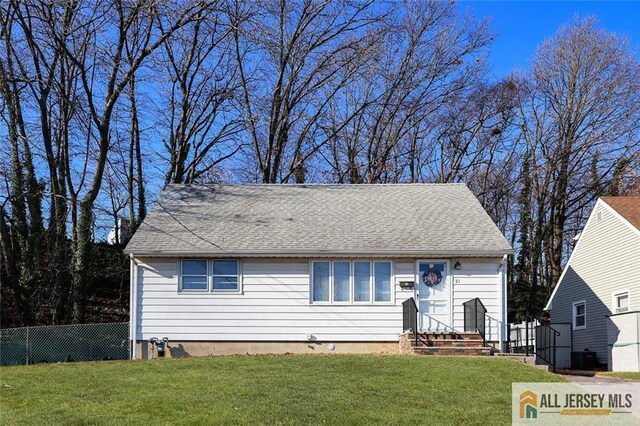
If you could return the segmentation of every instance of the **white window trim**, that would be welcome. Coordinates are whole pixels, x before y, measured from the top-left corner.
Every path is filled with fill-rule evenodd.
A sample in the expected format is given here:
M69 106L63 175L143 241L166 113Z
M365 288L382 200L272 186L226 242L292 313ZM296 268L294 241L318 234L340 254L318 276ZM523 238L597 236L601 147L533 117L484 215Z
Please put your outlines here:
M309 275L310 279L309 286L309 300L311 304L330 304L333 298L332 291L333 293L332 278L332 262L329 260L315 260L310 262L310 266ZM328 288L329 296L329 301L313 301L314 287L314 263L329 263L329 290Z
M583 300L579 301L573 302L572 307L572 329L575 330L583 330L587 328L587 313L586 300ZM580 305L584 305L584 325L582 326L576 326L576 306Z
M213 295L236 295L243 294L243 276L242 261L239 259L214 259L192 258L182 258L177 261L178 279L178 294L193 294L206 295L204 294ZM236 261L238 266L238 286L237 290L217 290L213 289L213 262L218 260L229 261ZM197 290L187 289L183 289L182 282L183 275L182 272L182 262L191 260L203 260L207 262L207 289ZM219 275L217 276L221 277L224 275Z
M204 259L192 258L186 258L178 260L178 268L179 280L178 291L181 293L208 293L210 289L210 283L209 276L210 278L209 264L208 260ZM207 289L183 289L183 276L196 276L200 277L201 275L183 274L183 261L205 261L207 266L206 274L207 282Z
M355 259L349 258L345 259L337 258L329 259L314 259L309 262L309 304L318 306L327 305L361 305L366 306L395 305L395 266L393 260L387 259ZM323 262L329 262L329 301L313 301L313 290L314 276L313 278L314 263L320 263ZM347 262L350 264L349 294L349 301L334 301L334 262ZM390 301L375 301L375 262L386 262L390 264ZM355 301L355 262L364 262L370 264L369 288L370 297L368 301Z
M614 314L620 313L618 312L617 311L617 299L618 297L626 294L628 299L627 298L628 302L627 311L624 312L628 312L631 310L631 300L630 293L629 289L626 289L622 290L618 290L613 292L612 295L612 306L611 313Z
M210 289L211 293L220 294L238 294L242 293L242 264L239 259L212 259L209 261L210 269L209 279L210 283ZM213 277L232 277L236 275L214 275L213 270L213 263L216 261L234 261L237 263L237 289L233 290L228 290L222 289L216 290L213 285Z

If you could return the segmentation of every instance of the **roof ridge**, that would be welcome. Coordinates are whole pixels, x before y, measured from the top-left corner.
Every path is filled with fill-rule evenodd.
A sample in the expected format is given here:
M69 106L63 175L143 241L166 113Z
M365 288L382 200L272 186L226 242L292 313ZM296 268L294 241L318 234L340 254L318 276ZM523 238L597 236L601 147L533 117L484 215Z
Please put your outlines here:
M389 186L466 186L466 183L460 182L453 182L449 183L364 183L360 184L346 183L244 183L240 184L230 183L170 183L166 185L166 187L175 186L175 187L196 186L227 186L240 187L244 186L249 187L267 186L282 187L324 186L333 186L356 187Z

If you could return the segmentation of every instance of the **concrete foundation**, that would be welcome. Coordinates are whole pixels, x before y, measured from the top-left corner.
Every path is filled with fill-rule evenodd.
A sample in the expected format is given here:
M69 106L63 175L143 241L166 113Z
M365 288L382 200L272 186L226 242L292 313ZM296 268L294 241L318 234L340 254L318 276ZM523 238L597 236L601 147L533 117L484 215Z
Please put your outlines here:
M381 354L398 353L398 342L304 342L240 342L224 341L214 342L192 341L170 341L165 350L165 358L174 358L199 356L228 355L288 354L311 354L315 353L330 354L335 353L339 354L352 353L374 353ZM152 359L157 358L157 352L154 346L147 341L136 341L136 359Z

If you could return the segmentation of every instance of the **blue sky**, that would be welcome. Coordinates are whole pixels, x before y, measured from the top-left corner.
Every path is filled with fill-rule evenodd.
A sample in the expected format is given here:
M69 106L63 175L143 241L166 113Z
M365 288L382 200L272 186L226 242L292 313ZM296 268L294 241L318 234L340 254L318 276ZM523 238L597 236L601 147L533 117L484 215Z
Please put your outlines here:
M526 69L538 46L546 39L554 35L559 26L568 22L576 15L583 17L595 15L598 19L602 28L628 38L640 59L640 1L496 1L460 0L457 6L461 12L491 19L491 29L497 33L497 37L491 49L490 56L494 77L499 78L505 76L515 68Z

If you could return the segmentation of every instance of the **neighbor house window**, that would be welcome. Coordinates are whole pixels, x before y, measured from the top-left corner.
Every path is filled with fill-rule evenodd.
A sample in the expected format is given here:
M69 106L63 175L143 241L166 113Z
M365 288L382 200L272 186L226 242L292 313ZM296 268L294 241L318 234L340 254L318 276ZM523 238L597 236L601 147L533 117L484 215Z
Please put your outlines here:
M391 262L385 261L313 261L312 265L311 290L311 301L326 303L388 303L392 301L392 271Z
M181 260L181 291L208 291L208 279L207 260Z
M586 327L586 301L582 301L573 303L573 330L583 329L587 328Z
M240 269L240 262L237 260L217 260L195 259L182 259L180 263L179 291L184 292L238 292L241 286Z
M629 311L629 294L628 290L623 292L619 292L614 294L613 303L614 313L623 313Z
M239 287L239 262L235 260L212 260L212 291L237 291Z

